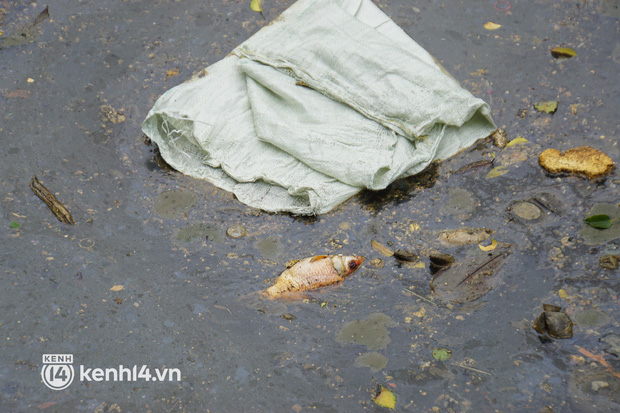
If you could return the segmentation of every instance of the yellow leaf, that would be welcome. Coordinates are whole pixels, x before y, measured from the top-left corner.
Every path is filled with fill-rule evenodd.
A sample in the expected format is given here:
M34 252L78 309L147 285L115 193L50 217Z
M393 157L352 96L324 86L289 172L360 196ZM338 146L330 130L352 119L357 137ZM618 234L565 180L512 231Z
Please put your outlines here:
M382 386L381 387L381 392L377 397L373 399L374 403L381 407L386 407L391 409L395 409L396 400L395 396L392 391Z
M560 289L558 292L558 296L563 299L564 299L568 298L568 294L565 289Z
M120 291L124 289L124 286L122 285L114 285L110 290L115 292Z
M488 30L495 30L501 28L499 27L503 27L499 24L498 24L488 21L490 22L485 23L483 27Z
M508 172L508 169L504 166L498 166L489 171L486 176L487 179L491 178L498 177Z
M571 48L565 47L557 47L553 49L550 52L554 58L562 57L567 58L571 58L575 56L576 56L576 52Z
M514 145L528 142L528 140L524 138L519 136L509 142L505 147L506 148L507 148Z
M252 10L258 12L262 12L263 10L261 6L262 0L251 0L251 2L250 6Z
M480 244L478 244L479 248L483 251L489 251L493 250L497 247L498 243L495 239L492 239L492 243L490 245L486 246L484 246Z

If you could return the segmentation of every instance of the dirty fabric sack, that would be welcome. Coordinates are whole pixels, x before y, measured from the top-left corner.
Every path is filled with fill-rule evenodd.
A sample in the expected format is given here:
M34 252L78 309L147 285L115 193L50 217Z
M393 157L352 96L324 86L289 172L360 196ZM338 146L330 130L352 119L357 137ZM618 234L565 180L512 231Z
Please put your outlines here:
M226 190L233 192L242 203L268 211L287 211L297 214L323 214L364 188L379 191L395 180L418 173L436 159L448 157L495 130L488 105L462 88L434 62L432 57L369 0L300 0L275 20L239 46L227 57L207 68L204 75L167 91L155 104L143 124L143 131L157 144L164 159L175 169L195 177L205 179Z

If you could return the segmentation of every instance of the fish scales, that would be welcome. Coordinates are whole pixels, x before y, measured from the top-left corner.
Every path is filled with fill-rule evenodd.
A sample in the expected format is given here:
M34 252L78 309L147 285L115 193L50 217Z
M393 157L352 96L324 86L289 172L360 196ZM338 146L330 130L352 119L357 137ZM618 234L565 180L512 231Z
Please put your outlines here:
M304 259L284 271L278 278L273 286L266 289L265 292L267 296L274 297L290 292L306 291L341 282L359 268L364 261L364 257L354 256L332 255L334 256L317 256Z

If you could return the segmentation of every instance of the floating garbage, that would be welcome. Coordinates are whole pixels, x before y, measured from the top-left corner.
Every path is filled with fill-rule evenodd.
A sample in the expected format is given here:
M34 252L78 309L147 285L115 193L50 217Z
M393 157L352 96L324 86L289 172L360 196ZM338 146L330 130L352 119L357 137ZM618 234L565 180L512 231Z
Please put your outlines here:
M441 253L432 253L429 255L430 263L429 267L431 271L431 274L435 274L437 271L448 268L455 260L453 256L449 254Z
M620 255L605 255L600 258L599 262L601 266L601 267L612 270L617 269L618 269L620 260Z
M561 173L572 173L584 175L589 179L593 179L602 177L610 173L614 166L612 159L604 153L587 145L579 148L570 149L562 153L556 149L548 149L542 152L539 156L539 162L542 167L550 173L554 174Z
M572 338L573 332L573 323L567 314L560 311L562 307L549 304L543 304L543 311L536 320L533 326L534 330L543 335L547 335L550 337L558 339L567 339Z
M510 245L505 244L499 244L491 253L480 250L471 252L463 259L435 273L431 281L431 289L433 293L443 300L452 303L461 303L475 301L493 289L501 281L500 268L511 253Z
M325 286L341 282L357 270L363 263L365 258L360 256L326 255L321 255L303 259L291 267L286 269L277 279L273 286L266 289L262 294L269 299L275 299L293 293L316 289Z
M243 226L239 225L233 225L227 229L226 233L228 237L233 238L240 238L246 235L247 234L246 230Z
M204 70L205 76L195 78L168 91L157 101L143 123L143 130L157 145L165 161L179 171L210 182L235 194L238 200L248 205L271 212L283 211L308 215L325 213L364 189L382 190L395 180L420 173L436 159L446 159L496 130L487 104L464 89L438 65L430 54L414 41L370 0L299 0L281 15L222 59Z

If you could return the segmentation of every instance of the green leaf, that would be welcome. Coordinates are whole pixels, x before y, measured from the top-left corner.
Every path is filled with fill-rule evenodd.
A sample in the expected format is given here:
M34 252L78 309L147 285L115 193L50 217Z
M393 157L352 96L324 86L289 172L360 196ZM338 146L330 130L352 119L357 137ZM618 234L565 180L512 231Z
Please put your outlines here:
M597 214L599 215L595 215L585 218L584 220L587 224L595 228L604 229L606 229L610 227L612 223L612 221L608 215L604 214Z
M325 307L327 304L326 302L322 302L321 304L321 308Z
M539 111L551 114L555 113L557 109L558 105L558 101L541 101L533 104L534 108Z
M12 221L10 225L10 229L11 228L15 229L20 228L21 225L17 222L16 221Z
M443 361L451 358L452 357L451 350L444 348L438 348L434 349L432 354L434 359L441 361Z

